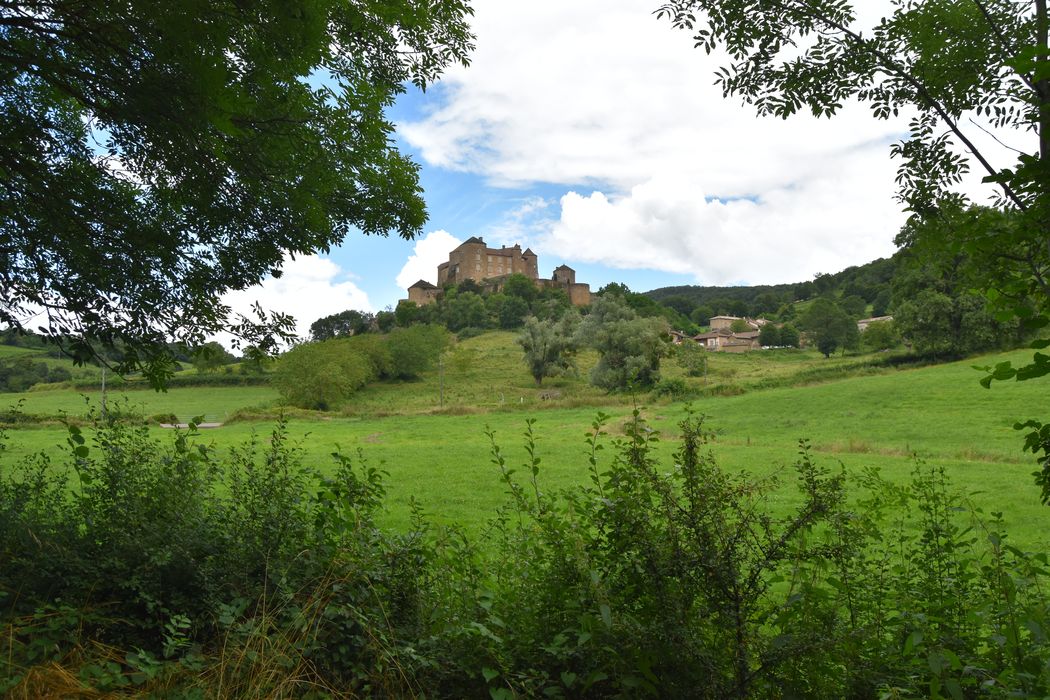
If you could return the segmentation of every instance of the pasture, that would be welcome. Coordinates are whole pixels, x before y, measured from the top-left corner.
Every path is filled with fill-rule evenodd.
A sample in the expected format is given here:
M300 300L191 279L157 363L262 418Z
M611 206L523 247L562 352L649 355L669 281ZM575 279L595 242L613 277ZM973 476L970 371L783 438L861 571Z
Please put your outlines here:
M415 382L372 384L338 413L289 412L290 432L303 451L304 463L323 471L333 467L332 451L362 456L388 472L385 523L400 529L407 521L412 498L437 522L480 532L506 498L492 462L486 430L492 430L512 467L526 460L521 436L531 416L541 459L541 486L551 491L587 480L586 436L598 410L609 414L607 440L617 438L635 406L662 437L659 449L669 470L677 424L690 409L707 415L716 436L710 448L724 466L757 474L777 474L789 483L799 439L808 439L819 464L857 476L872 466L890 480L904 482L919 460L946 467L952 479L984 512L1002 511L1015 544L1046 549L1045 514L1032 481L1033 457L1020 451L1020 434L1012 428L1014 421L1042 415L1046 393L1044 382L1000 383L985 391L972 365L997 362L998 356L928 367L896 369L878 364L873 356L823 358L813 353L786 351L710 356L707 378L685 376L672 360L664 360L664 377L681 378L699 395L688 402L625 394L608 395L586 384L585 374L592 357L580 356L581 377L554 380L537 389L522 367L512 333L491 333L462 342L448 352L441 366ZM160 393L144 390L126 392L128 407L144 416L171 412L183 420L196 416L227 424L194 437L223 450L269 430L281 410L277 393L268 387L194 387ZM32 414L82 416L99 396L65 389L4 396L24 399L22 410ZM66 438L62 425L9 430L7 465L37 450L56 451ZM172 439L169 431L154 429L159 441ZM1020 351L1005 356L1020 360L1027 353Z

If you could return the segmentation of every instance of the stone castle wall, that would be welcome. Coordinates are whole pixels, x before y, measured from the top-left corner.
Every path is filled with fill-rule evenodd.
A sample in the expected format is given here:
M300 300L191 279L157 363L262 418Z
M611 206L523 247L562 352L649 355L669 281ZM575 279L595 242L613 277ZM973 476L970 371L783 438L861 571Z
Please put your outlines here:
M534 281L537 287L550 287L564 289L573 305L580 306L590 305L591 295L588 283L576 283L574 270L564 265L556 269L550 279L540 279L538 269L538 257L529 249L524 250L517 244L511 247L489 248L481 238L472 237L451 252L448 261L438 266L438 285L434 286L421 280L409 288L409 300L421 305L432 303L441 296L443 287L448 284L458 284L468 279L498 289L502 288L502 280L512 274L520 274Z

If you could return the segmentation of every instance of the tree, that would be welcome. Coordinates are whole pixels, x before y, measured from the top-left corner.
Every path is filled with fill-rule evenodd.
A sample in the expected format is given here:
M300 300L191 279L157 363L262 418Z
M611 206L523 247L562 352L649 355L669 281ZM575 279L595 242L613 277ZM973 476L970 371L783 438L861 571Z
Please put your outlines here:
M519 273L513 273L506 278L503 283L503 293L512 297L517 297L527 302L531 302L537 297L539 292L535 282L524 275Z
M696 303L691 299L683 295L672 295L661 300L660 303L667 307L672 309L683 316L689 317L696 307Z
M720 45L727 49L732 63L717 74L724 93L750 100L760 114L786 117L806 107L816 115L833 116L848 98L869 102L876 117L888 118L902 111L914 111L908 139L891 147L891 153L901 161L898 172L899 197L911 215L908 245L920 245L936 257L964 252L981 263L981 283L997 316L1013 315L1034 329L1050 325L1050 51L1047 44L1050 31L1046 0L956 0L900 3L869 32L853 27L853 2L838 0L672 0L657 11L679 27L693 32L699 45L709 51ZM972 132L987 128L980 120L993 128L1035 135L1031 141L1012 144L1018 154L1015 164L997 164L977 145ZM985 181L998 191L999 212L967 208L965 198L952 190L972 162L986 175ZM1038 358L1020 373L1023 378L1050 373L1050 361ZM1018 377L1018 371L1005 367L994 378Z
M905 340L909 341L918 352L932 355L961 356L1018 342L1018 323L1014 320L1000 322L987 311L984 299L973 292L975 275L983 274L965 254L942 256L935 260L906 249L902 254L902 263L893 282L893 296L900 300L894 311L895 326Z
M310 339L318 342L339 337L356 335L368 332L371 328L375 317L371 313L354 310L348 310L321 318L313 322L310 327Z
M302 408L328 410L338 407L358 389L375 378L373 366L367 358L353 349L346 338L320 342L311 342L297 345L279 359L272 381L285 402Z
M228 290L246 288L279 271L285 256L326 251L351 231L413 238L426 220L415 164L397 150L385 111L408 83L426 87L451 63L465 61L472 42L466 2L298 0L282 3L158 3L145 0L85 3L70 0L29 0L0 3L0 324L21 328L42 308L44 333L81 363L97 357L97 344L122 346L119 371L142 369L158 387L174 367L167 340L195 347L217 331L228 330L265 350L292 332L289 318L264 313L257 321L235 316L219 299Z
M676 346L675 354L677 363L681 368L685 370L687 375L693 377L704 376L707 366L707 350L698 343L690 340L686 340Z
M509 296L500 309L499 316L499 326L503 329L512 329L522 327L525 317L529 311L528 303L523 299L517 296Z
M887 350L897 347L900 343L900 337L895 322L891 320L889 321L876 321L869 324L861 335L863 345L867 348L874 351Z
M854 319L859 319L864 317L867 309L867 304L863 298L857 295L851 295L843 298L839 305L847 315Z
M385 309L376 313L374 319L375 324L378 330L383 333L387 333L391 331L397 323L395 313L388 308Z
M785 324L780 329L780 344L786 347L798 348L800 345L800 333L792 324Z
M759 335L759 341L762 346L766 347L777 346L781 344L780 339L780 331L778 327L772 323L767 323L761 327Z
M816 115L832 116L851 97L869 102L876 117L887 118L902 111L913 112L908 139L890 148L901 161L898 171L899 197L911 215L919 238L931 232L936 257L963 250L982 263L981 287L998 319L1019 319L1028 330L1050 326L1050 20L1047 0L932 0L894 3L894 12L865 33L852 27L855 11L848 0L670 0L657 13L694 34L697 44L709 52L719 45L726 47L733 63L718 73L724 94L742 97L755 105L759 113L785 117L807 107ZM952 190L972 161L998 193L998 215L974 213L960 226L958 211L965 210L966 198ZM1035 378L1050 375L1050 355L1037 352L1026 366L1014 367L1007 361L986 369L985 387L994 380ZM1029 420L1026 448L1039 454L1044 502L1050 502L1050 427ZM987 126L1009 132L1016 163L995 163L972 136ZM1050 346L1050 339L1034 340L1036 350ZM1027 132L1035 137L1025 142L1016 137Z
M942 201L959 201L950 190L969 164L951 148L956 145L966 150L1000 192L1003 204L1030 214L1028 235L1045 237L1050 195L1050 59L1046 0L987 0L901 3L868 32L855 27L853 2L842 0L675 0L662 5L657 14L670 19L676 27L693 32L698 45L710 52L719 45L726 49L733 63L719 71L717 79L727 96L739 96L752 103L760 114L786 117L805 108L820 116L833 116L847 99L855 98L869 103L875 116L885 119L904 110L914 110L909 139L892 147L892 153L902 160L898 176L901 200L918 217L932 216ZM1015 167L995 167L970 136L982 125L963 122L972 112L989 118L993 126L1035 131L1035 150L1020 152Z
M192 354L193 364L199 374L214 372L224 365L234 362L237 359L232 355L220 344L216 342L208 342L195 349Z
M390 377L400 379L412 379L429 370L438 359L449 343L447 330L441 326L427 324L395 329L385 337L390 360Z
M483 328L489 325L484 301L481 296L472 292L466 292L454 295L447 299L445 307L446 317L446 324L449 330L456 332L468 327Z
M579 318L576 313L566 313L558 320L540 320L533 316L526 319L523 329L517 338L517 342L522 348L524 361L537 386L541 386L544 377L557 376L576 371L575 356L577 348L575 333Z
M847 346L856 332L856 323L832 301L824 296L814 300L801 319L802 327L810 337L812 341L827 358L838 348Z
M892 293L890 287L883 287L878 293L872 303L872 317L880 317L887 314L892 300Z
M690 315L690 319L699 326L706 326L710 323L710 318L716 314L710 306L702 305L696 307Z
M750 324L744 319L740 318L731 322L730 327L730 331L734 333L741 333L753 330Z
M659 380L660 359L670 352L670 344L664 339L669 329L666 320L660 317L641 317L616 294L598 297L592 304L590 312L581 322L577 335L579 344L594 348L599 354L599 360L591 373L591 384L610 390L650 387Z
M407 327L417 322L420 312L420 308L416 302L405 300L400 300L394 311L396 322L399 327Z

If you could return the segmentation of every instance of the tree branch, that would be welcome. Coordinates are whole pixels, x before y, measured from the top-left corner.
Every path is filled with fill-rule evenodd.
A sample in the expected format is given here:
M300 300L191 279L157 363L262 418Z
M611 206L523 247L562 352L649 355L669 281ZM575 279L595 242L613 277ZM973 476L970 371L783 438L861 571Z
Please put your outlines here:
M799 12L837 31L849 40L854 46L878 59L883 69L912 87L929 108L933 109L955 135L991 176L995 176L999 173L990 163L984 155L962 131L954 119L940 102L936 100L921 80L910 73L891 57L856 32L818 11L812 9L806 0L801 0L795 7ZM1000 182L999 185L1010 200L1022 211L1027 211L1028 205L1016 193L1008 183ZM1045 7L1046 0L1035 0ZM790 9L783 3L777 3L785 9Z

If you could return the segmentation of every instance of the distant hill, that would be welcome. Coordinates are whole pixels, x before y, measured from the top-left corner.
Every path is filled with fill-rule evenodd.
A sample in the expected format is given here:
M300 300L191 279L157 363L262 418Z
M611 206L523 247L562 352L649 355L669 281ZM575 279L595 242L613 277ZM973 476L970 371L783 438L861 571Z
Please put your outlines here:
M743 286L676 286L659 288L642 293L655 301L678 309L688 315L687 307L705 306L715 313L729 313L735 315L757 315L774 312L781 306L829 293L842 297L859 296L868 304L874 304L881 297L889 299L891 281L900 261L900 252L889 258L881 258L861 266L852 266L834 274L819 274L812 280L786 284Z

